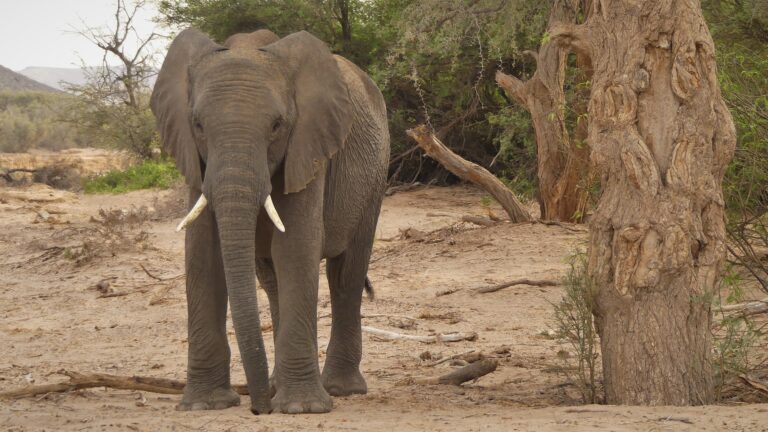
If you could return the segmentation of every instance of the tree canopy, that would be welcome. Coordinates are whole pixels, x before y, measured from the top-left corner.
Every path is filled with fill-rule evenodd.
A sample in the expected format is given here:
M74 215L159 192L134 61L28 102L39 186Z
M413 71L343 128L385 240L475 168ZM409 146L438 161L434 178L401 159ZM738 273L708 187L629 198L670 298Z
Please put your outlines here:
M309 31L326 41L334 51L351 59L368 72L381 87L388 105L393 146L391 176L398 181L451 181L452 177L433 162L420 157L418 152L405 153L415 145L404 135L404 130L419 123L429 123L448 146L459 154L492 170L506 179L519 192L532 196L536 188L536 150L530 115L526 110L509 102L493 80L497 69L525 80L536 71L535 51L550 39L545 29L552 1L536 2L517 0L159 0L160 21L174 27L196 26L220 42L235 33L267 28L282 36L301 30ZM702 5L715 41L723 94L737 123L739 146L726 180L726 196L730 203L737 201L754 209L768 202L765 192L768 188L768 86L768 0L703 0ZM579 118L572 108L587 96L589 82L569 68L565 84L567 106L563 107L569 127L574 128Z

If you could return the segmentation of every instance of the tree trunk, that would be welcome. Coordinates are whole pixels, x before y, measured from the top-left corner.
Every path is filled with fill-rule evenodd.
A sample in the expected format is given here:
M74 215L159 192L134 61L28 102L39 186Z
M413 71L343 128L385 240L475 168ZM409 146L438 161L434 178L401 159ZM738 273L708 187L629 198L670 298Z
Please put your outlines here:
M594 73L589 110L589 139L592 164L601 176L602 195L590 225L589 272L595 284L595 316L601 340L607 404L683 405L705 404L713 401L710 324L710 306L725 255L724 207L721 182L735 146L735 129L718 87L713 43L697 0L594 0L588 21L582 25L561 25L552 30L552 40L590 58Z
M542 219L567 221L576 220L583 192L579 193L578 188L579 182L586 173L587 167L586 146L573 146L566 126L564 109L565 105L564 83L566 66L569 50L567 46L544 43L538 53L530 53L537 60L537 70L531 78L526 82L497 71L496 80L509 97L525 108L531 115L536 136L539 190ZM576 23L580 0L556 0L552 8L549 19L549 28L562 23Z

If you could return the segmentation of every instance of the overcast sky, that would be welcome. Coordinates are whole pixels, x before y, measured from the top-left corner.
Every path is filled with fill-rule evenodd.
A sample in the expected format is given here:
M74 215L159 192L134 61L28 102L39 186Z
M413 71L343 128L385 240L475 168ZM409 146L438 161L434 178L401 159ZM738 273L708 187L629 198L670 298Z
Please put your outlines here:
M73 28L80 29L86 25L92 27L113 26L114 16L115 0L0 0L0 64L13 70L19 70L29 66L64 67L80 67L80 56L90 65L99 65L103 54L80 35L73 33ZM156 15L155 5L151 2L137 16L135 27L140 34L148 35L158 26L150 20ZM161 41L158 45L161 49L167 42ZM168 33L163 28L158 31Z

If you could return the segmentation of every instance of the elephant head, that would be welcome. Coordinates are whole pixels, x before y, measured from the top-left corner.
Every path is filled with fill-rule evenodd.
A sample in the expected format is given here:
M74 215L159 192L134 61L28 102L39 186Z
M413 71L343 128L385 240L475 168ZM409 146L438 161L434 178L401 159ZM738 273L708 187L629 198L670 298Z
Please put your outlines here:
M290 230L290 226L284 227L271 201L272 179L282 184L282 193L289 194L299 192L309 184L328 160L342 147L351 126L349 93L333 56L325 44L307 32L299 32L281 39L264 31L232 38L228 42L231 48L217 44L195 28L180 33L171 45L158 77L151 99L151 107L156 116L164 147L175 159L189 186L202 192L199 200L180 227L193 222L206 206L210 207L217 225L233 322L245 370L254 412L270 412L267 362L259 323L255 281L255 239L257 217L263 207L279 231Z

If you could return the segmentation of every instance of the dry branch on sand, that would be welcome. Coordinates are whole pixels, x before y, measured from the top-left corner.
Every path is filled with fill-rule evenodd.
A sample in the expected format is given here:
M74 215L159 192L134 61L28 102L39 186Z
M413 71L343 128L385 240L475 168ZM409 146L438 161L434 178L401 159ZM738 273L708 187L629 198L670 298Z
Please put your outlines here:
M498 221L495 221L489 218L469 215L462 216L462 221L465 222L474 224L482 226L489 227L496 225Z
M738 374L739 378L747 385L752 388L768 396L768 383L761 382L748 376L744 374Z
M764 313L768 313L768 298L763 298L765 299L723 306L719 309L725 313L732 313L743 316L749 316Z
M560 285L560 282L555 280L535 280L524 278L510 281L494 285L475 288L473 292L481 294L496 292L517 285L526 285L542 287L549 286L556 286Z
M424 124L415 128L406 131L430 157L434 159L455 175L466 181L469 181L479 186L494 197L509 215L511 221L515 223L519 222L532 221L531 217L514 194L496 177L485 169L476 164L465 160L446 147Z
M477 361L485 359L485 355L483 352L475 350L471 350L466 352L453 355L434 361L425 365L429 367L433 367L441 364L447 362L455 360L461 360L467 363L473 363Z
M436 377L410 378L398 382L398 385L410 385L414 384L429 385L437 385L441 384L454 385L460 385L465 382L475 380L496 370L498 366L498 361L491 359L485 359L470 364L446 374Z
M476 332L460 332L441 334L423 336L402 334L367 326L362 326L362 331L373 335L384 340L390 341L395 340L407 340L425 343L449 342L468 341L472 341L476 340L478 336Z
M132 376L125 376L97 373L83 373L61 370L57 373L69 377L69 381L55 384L35 385L9 391L0 392L0 399L16 399L51 393L59 393L90 388L105 387L126 390L134 390L165 394L182 394L187 382L176 380L152 377ZM247 385L233 385L233 390L242 395L248 395Z

